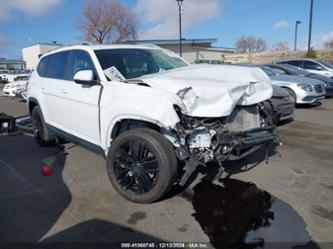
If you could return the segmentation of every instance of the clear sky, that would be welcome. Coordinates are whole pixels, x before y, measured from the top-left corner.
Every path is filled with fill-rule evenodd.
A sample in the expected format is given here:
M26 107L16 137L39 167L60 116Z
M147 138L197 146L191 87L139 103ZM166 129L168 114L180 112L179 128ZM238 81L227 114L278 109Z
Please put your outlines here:
M299 27L299 40L298 47L303 49L307 48L307 41L310 0L184 0L183 9L184 37L189 39L196 38L217 38L218 42L214 46L234 47L237 39L243 35L253 35L263 38L270 47L280 41L286 41L292 50L293 46L295 20L299 20L303 23ZM0 0L0 57L15 58L21 58L21 48L34 43L43 42L48 43L54 41L63 44L77 43L81 41L80 34L76 29L74 24L80 15L83 0ZM140 21L139 32L139 39L149 39L178 38L178 21L177 17L178 7L175 0L121 0L122 3L137 12ZM314 0L313 31L313 44L314 48L320 48L325 40L333 38L333 0Z

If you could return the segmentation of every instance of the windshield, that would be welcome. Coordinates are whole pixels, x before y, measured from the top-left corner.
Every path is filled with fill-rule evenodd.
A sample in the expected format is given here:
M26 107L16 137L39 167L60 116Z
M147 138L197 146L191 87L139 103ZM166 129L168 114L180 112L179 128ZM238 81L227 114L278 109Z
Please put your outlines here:
M260 67L269 77L279 75L275 72L270 68L266 66L262 66Z
M319 62L327 67L331 69L333 69L333 65L327 62L322 60L318 60L318 62Z
M101 65L103 70L107 69L111 67L116 67L121 73L125 78L130 79L139 77L145 75L187 66L189 65L177 56L171 53L165 52L161 49L107 49L105 50L96 50L95 53Z
M298 67L292 65L288 65L286 64L282 66L286 68L290 71L295 74L299 76L305 76L310 74L309 72Z
M269 68L271 69L276 73L280 75L286 75L287 74L286 71L282 70L284 69L271 67Z

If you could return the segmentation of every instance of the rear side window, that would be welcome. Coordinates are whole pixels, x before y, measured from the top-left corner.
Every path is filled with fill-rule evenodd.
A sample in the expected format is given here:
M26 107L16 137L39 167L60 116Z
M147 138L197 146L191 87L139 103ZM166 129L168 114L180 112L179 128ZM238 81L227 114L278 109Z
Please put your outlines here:
M47 57L49 56L45 57L41 59L37 68L37 70L38 74L42 77L46 77L46 74L48 62L49 57Z
M69 62L68 62L66 74L65 79L69 80L73 80L74 76L78 71L85 70L90 70L94 71L95 79L97 79L97 74L93 63L89 54L85 51L77 50L73 50L70 54Z
M299 60L292 60L288 61L285 63L289 64L299 67L301 67L301 61Z
M49 56L49 60L47 68L47 72L46 77L57 79L64 79L65 77L65 70L68 54L68 52L61 52L59 53L53 54Z
M306 69L315 70L318 68L316 67L321 67L319 64L311 61L304 60L303 64L303 68Z

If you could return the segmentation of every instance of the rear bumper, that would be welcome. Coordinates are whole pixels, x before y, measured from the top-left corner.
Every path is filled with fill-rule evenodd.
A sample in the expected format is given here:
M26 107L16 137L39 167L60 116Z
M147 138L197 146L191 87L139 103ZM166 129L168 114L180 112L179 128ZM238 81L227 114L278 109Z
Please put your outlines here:
M16 92L9 90L3 90L2 96L6 96L15 97Z

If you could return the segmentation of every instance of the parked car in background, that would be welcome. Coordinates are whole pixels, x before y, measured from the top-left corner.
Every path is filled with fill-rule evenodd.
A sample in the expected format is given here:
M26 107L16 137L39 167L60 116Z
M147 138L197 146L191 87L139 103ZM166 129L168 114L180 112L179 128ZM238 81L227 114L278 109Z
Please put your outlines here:
M17 81L10 83L8 83L4 86L2 95L5 96L16 97L16 93L19 91L26 91L27 89L28 80L23 80L21 81Z
M30 76L31 72L30 70L13 70L11 71L10 71L5 75L6 79L7 82L10 83L15 82L13 81L20 80L26 78Z
M287 64L294 65L294 66L302 68L312 73L313 73L329 77L329 78L333 78L333 65L323 60L307 59L287 59L289 60L284 60L273 62L275 64Z
M325 76L312 73L309 72L298 67L288 64L265 64L272 69L277 73L281 75L294 75L311 78L319 80L323 82L324 82L325 90L325 95L328 96L333 96L333 79Z
M25 89L23 90L17 90L15 97L16 99L20 101L25 101L23 102L27 101L27 90Z
M294 112L294 107L295 105L288 91L278 86L273 85L273 96L268 100L266 101L268 102L272 105L274 110L276 111L276 121L277 123L281 121L291 120L293 118Z
M293 75L280 75L266 65L245 63L246 64L239 64L243 66L256 67L262 69L271 80L273 85L280 86L288 91L292 99L295 104L311 104L317 102L325 97L325 87L323 82L315 79Z
M271 79L273 84L281 87L287 90L293 100L295 104L311 104L317 102L325 97L325 87L322 81L310 78L293 75L280 75L278 74L270 68L264 65L260 67Z
M8 70L0 70L0 83L7 83L8 82L7 75L8 74Z

